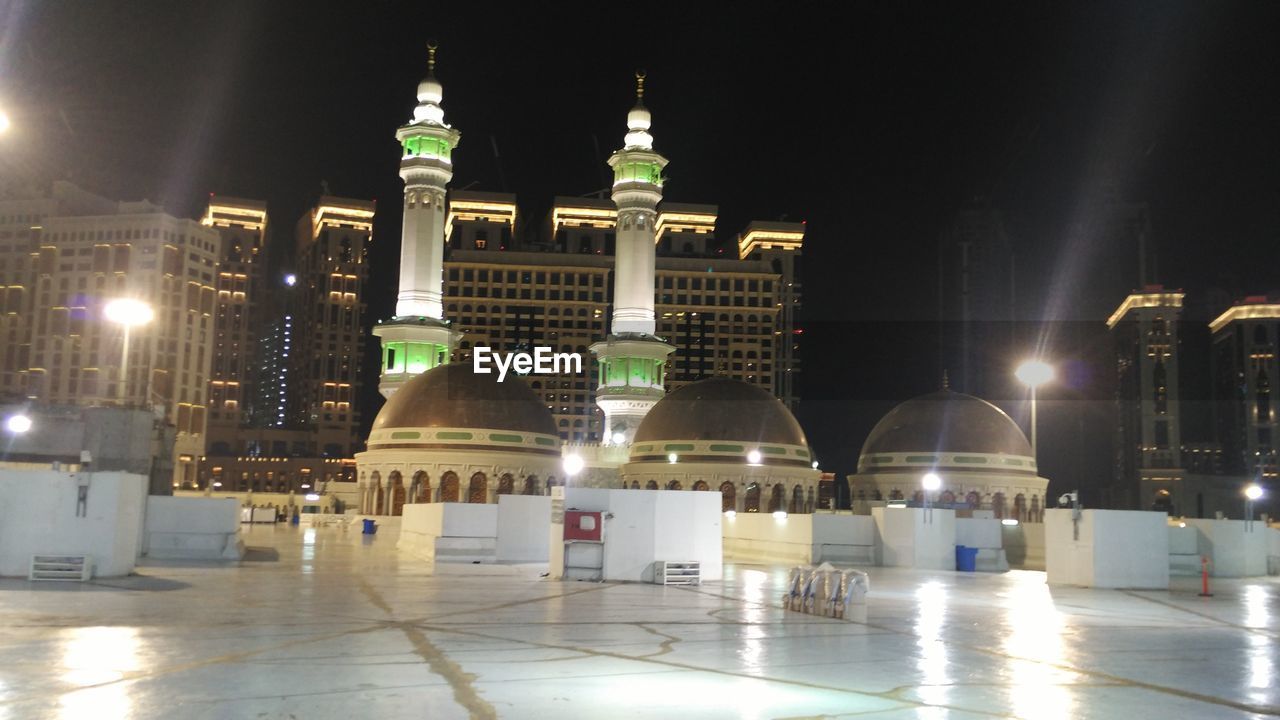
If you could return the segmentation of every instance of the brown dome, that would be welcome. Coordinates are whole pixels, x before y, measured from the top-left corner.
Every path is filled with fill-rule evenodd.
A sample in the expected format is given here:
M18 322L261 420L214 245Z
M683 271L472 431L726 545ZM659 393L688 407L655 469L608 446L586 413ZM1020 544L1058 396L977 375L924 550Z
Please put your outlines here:
M726 441L785 444L808 447L803 430L786 406L762 388L739 381L725 378L711 378L686 385L670 393L650 410L638 429L633 442L638 443L657 440Z
M948 391L941 391L912 399L900 404L883 417L872 430L862 448L861 462L872 455L895 453L972 453L1032 457L1032 449L1018 425L1002 410L988 402L970 395Z
M505 382L497 382L497 374L474 374L470 363L449 363L423 373L403 384L388 400L376 417L371 429L380 430L396 428L478 428L558 435L552 414L522 379L509 377Z

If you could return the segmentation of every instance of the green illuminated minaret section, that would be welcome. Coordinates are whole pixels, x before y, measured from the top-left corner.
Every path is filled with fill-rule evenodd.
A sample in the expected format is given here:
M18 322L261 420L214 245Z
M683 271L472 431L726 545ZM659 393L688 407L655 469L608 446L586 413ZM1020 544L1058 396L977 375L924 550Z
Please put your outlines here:
M596 401L605 414L604 444L629 444L645 415L665 394L665 361L674 348L655 336L655 230L658 203L662 200L663 171L668 161L653 150L653 139L649 132L652 117L643 103L644 73L637 73L637 103L628 115L624 147L609 158L608 162L614 173L612 197L617 207L616 250L613 284L614 296L611 333L607 340L592 345L591 349L598 357L599 372Z
M450 328L443 314L443 265L447 186L453 176L452 154L460 139L460 132L446 123L441 105L443 90L435 75L435 45L429 45L429 75L419 84L416 105L411 122L395 132L401 148L400 174L405 184L399 283L395 316L373 328L382 345L380 392L388 397L405 382L415 376L449 361L458 333Z

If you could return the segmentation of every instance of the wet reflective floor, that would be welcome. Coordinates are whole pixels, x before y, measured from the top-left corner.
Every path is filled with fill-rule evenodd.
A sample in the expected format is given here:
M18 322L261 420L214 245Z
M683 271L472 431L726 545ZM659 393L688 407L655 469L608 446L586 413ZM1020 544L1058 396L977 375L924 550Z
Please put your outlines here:
M930 573L872 568L866 622L830 620L783 611L780 601L786 568L729 565L725 581L692 588L540 581L523 575L432 574L421 562L395 552L393 535L362 536L353 531L281 527L246 530L249 560L237 566L147 566L130 578L64 585L0 579L0 718L19 720L50 718L716 718L1232 718L1280 716L1279 583L1274 579L1215 582L1213 598L1199 598L1197 580L1178 580L1172 593L1048 589L1042 573L976 574Z

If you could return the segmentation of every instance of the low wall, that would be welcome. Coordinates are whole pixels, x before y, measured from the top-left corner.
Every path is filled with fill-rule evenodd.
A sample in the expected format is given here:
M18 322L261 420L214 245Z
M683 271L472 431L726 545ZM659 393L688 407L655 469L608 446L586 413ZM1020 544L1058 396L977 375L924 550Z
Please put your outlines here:
M604 519L603 536L602 574L605 580L649 582L653 580L655 562L661 561L696 561L700 563L702 579L713 581L722 579L724 548L722 525L728 520L721 515L721 499L718 493L654 490L612 490L565 487L565 508L613 514Z
M1020 523L1016 525L1010 526L1001 525L1002 542L1009 566L1014 569L1045 571L1045 525L1041 523Z
M1177 528L1181 530L1196 530L1197 554L1209 557L1209 575L1227 578L1260 576L1268 573L1268 556L1273 537L1280 533L1260 521L1247 523L1243 520L1186 519L1187 528Z
M1166 513L1111 510L1083 510L1077 525L1071 509L1051 509L1045 511L1046 553L1046 568L1048 583L1087 587L1143 589L1167 589L1169 584L1169 530Z
M88 473L88 490L84 517L77 516L78 478L74 473L46 470L7 470L0 470L0 504L6 511L0 523L0 576L28 576L32 554L86 555L92 558L94 576L106 577L127 575L134 569L140 548L148 480L145 476L119 472Z
M815 563L814 554L817 549L814 534L814 515L789 515L785 518L775 518L771 513L739 513L721 519L724 558L742 562L768 564L808 565ZM824 531L829 539L839 539L835 534Z
M809 516L812 522L812 564L827 562L851 564L874 565L876 555L876 533L874 520L871 516L833 513L817 513Z
M951 509L938 509L883 507L875 507L872 511L878 538L879 564L888 567L907 567L936 570L955 570L955 540L956 536L955 511Z
M497 506L489 504L447 503L426 503L403 506L403 515L398 520L398 536L397 547L435 562L491 563L497 561ZM352 526L359 527L364 517L358 516ZM384 518L372 518L379 521Z
M551 498L547 496L501 495L497 500L497 561L508 563L548 563L549 547L551 511Z
M143 550L143 554L150 558L165 559L236 560L243 556L243 544L240 540L240 508L234 499L151 496L147 498Z

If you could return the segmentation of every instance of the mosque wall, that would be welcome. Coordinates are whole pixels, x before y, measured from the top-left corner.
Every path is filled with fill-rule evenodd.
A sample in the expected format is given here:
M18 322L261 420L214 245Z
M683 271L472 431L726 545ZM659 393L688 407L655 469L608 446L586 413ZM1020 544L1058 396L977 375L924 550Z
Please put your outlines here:
M495 503L500 495L546 495L550 486L563 483L562 459L558 456L464 448L456 450L405 449L373 450L357 454L357 508L362 514L399 516L406 505L443 502Z

